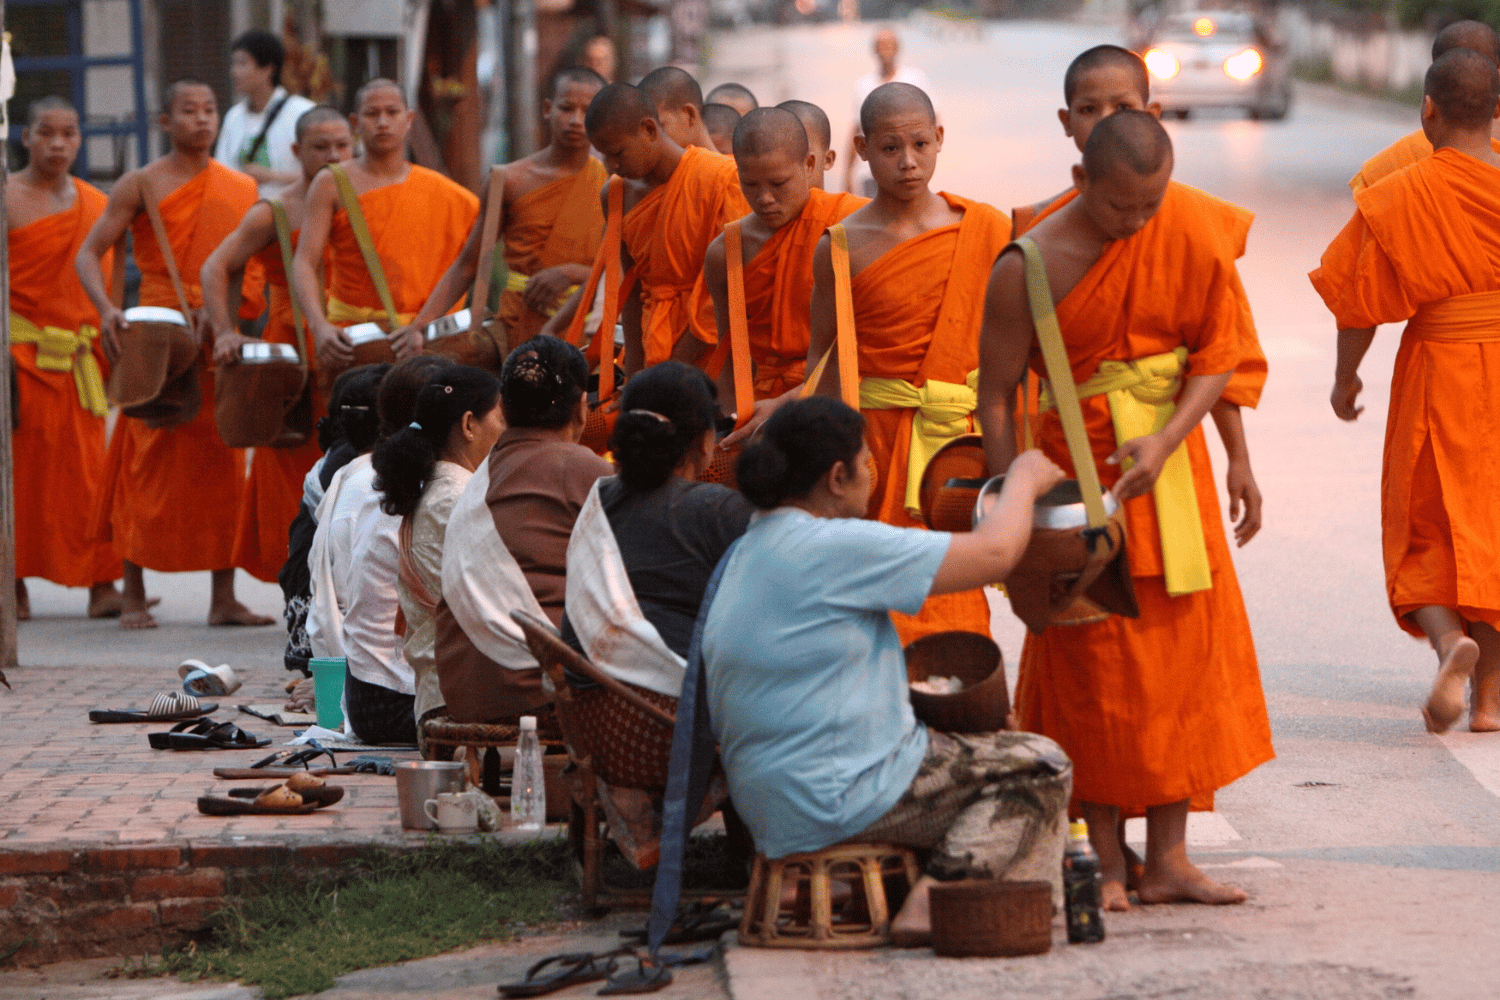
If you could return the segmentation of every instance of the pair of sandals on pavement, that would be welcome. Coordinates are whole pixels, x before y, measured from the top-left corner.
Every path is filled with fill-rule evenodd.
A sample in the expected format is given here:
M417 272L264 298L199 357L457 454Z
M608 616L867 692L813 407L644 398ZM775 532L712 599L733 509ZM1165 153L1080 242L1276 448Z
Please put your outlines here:
M312 740L306 749L277 751L247 768L215 768L214 775L225 779L243 778L282 777L287 780L278 785L229 790L227 796L207 795L196 800L200 813L219 816L257 814L306 814L340 801L344 793L343 788L327 784L325 777L338 774L366 774L395 775L395 764L390 758L370 755L357 756L344 766L339 764L333 751ZM312 768L312 762L326 754L333 766Z
M272 740L260 738L239 728L231 722L216 722L206 717L219 708L218 703L204 703L194 696L178 692L167 692L156 695L147 708L109 709L89 711L89 720L95 723L128 723L180 721L170 731L148 734L149 745L155 749L186 750L250 749L269 745Z

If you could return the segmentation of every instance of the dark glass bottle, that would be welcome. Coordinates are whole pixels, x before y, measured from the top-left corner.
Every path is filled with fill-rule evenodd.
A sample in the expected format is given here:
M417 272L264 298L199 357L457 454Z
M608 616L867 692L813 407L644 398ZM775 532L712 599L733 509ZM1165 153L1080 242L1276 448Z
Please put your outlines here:
M1070 824L1070 836L1063 862L1064 891L1068 937L1070 943L1088 943L1104 941L1105 933L1101 911L1101 876L1098 858L1089 841L1087 824L1083 821L1075 821Z

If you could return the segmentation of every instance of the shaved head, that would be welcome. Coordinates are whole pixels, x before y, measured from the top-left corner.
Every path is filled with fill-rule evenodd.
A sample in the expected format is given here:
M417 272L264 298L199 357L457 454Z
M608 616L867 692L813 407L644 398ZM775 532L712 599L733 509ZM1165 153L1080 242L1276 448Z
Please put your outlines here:
M1464 48L1455 48L1437 58L1427 70L1424 83L1424 94L1433 104L1442 120L1449 125L1466 130L1488 130L1500 98L1500 74L1495 63L1477 51Z
M169 85L164 95L163 106L163 111L170 114L177 100L187 92L197 89L209 90L212 95L212 89L207 84L195 79L185 78L176 81Z
M326 124L338 123L348 126L349 119L335 108L326 104L319 104L308 110L298 117L295 126L295 138L298 143L302 142L305 138L307 131L315 127Z
M735 109L739 114L743 115L759 107L759 103L754 94L742 84L730 82L719 85L712 89L705 98L705 103L718 103L727 105Z
M712 138L716 149L722 153L729 154L732 144L732 134L741 117L740 113L728 105L712 102L704 104L702 116L703 124Z
M1493 62L1500 63L1500 38L1494 29L1487 24L1474 20L1462 20L1449 25L1440 31L1434 39L1431 55L1434 62L1447 53L1456 49L1470 50L1486 56Z
M1149 76L1144 62L1140 56L1120 46L1106 44L1093 47L1076 57L1069 66L1065 74L1064 83L1065 104L1071 106L1084 77L1091 71L1105 67L1123 69L1134 78L1143 105L1149 101Z
M674 109L689 105L701 109L704 101L700 85L689 73L674 66L664 66L651 71L640 82L639 87L650 99L657 109L667 108Z
M56 111L71 113L76 119L78 115L76 107L69 101L62 96L46 96L34 102L28 108L26 120L28 127L35 127L39 118L46 113Z
M1172 163L1173 152L1170 138L1158 120L1150 113L1125 109L1102 120L1094 127L1083 153L1083 168L1089 179L1098 180L1121 168L1142 176L1155 174Z
M576 84L597 90L606 86L608 82L597 72L588 67L576 66L561 70L552 79L551 97L556 100L562 90L567 86Z
M368 97L376 91L387 88L394 90L401 100L403 107L407 106L404 92L396 82L387 78L376 78L367 82L359 88L355 95L353 109L357 112Z
M741 118L734 132L734 156L739 157L757 156L776 151L782 151L795 162L802 162L810 152L806 130L796 115L780 107L757 108Z
M619 129L633 132L644 118L658 119L657 108L651 97L643 89L627 84L616 83L608 85L599 91L590 103L585 118L585 129L591 136L607 129Z
M810 144L827 150L832 144L831 126L827 115L816 105L802 100L788 100L776 106L794 114L800 121Z
M905 113L918 113L936 125L936 118L934 108L927 94L916 86L899 82L890 82L875 88L865 100L860 108L860 123L863 134L870 135L875 126L882 118Z

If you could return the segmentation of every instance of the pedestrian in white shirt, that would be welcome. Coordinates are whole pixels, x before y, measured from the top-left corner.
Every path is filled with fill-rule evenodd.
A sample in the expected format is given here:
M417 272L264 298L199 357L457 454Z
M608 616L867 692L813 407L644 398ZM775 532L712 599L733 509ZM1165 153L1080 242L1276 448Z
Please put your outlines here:
M884 28L876 32L873 48L878 67L855 82L853 96L853 122L845 160L844 191L873 198L876 193L875 184L867 164L857 153L853 139L860 134L860 110L866 98L879 86L893 82L906 83L917 87L932 97L930 82L924 70L909 66L897 66L896 61L900 46L898 37L892 29Z
M245 98L225 113L213 157L225 165L245 172L257 181L261 198L275 197L283 188L301 178L301 167L291 150L297 118L315 105L309 98L290 94L279 84L286 51L280 39L271 32L257 29L244 32L233 41L230 74L236 92Z

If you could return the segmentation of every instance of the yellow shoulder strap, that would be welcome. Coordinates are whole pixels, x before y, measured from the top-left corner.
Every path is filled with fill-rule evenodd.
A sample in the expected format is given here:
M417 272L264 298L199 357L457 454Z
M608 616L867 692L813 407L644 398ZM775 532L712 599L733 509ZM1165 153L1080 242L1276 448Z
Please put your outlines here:
M371 234L349 177L341 164L330 164L326 167L335 178L340 198L368 271L388 318L390 332L401 325L382 265L374 247Z
M491 166L486 201L486 210L482 226L475 280L469 302L471 316L469 334L472 339L482 331L494 261L494 253L497 242L503 211L504 172L501 166Z
M143 170L137 178L144 207L165 265L167 269L184 318L190 325L193 321L193 315L166 230L160 212L153 188Z
M741 427L750 420L754 410L754 393L744 286L744 268L740 222L735 220L724 227L728 288L728 304L730 335L730 359L733 371L737 427Z
M848 251L847 232L841 222L829 228L836 306L836 339L820 359L804 383L800 398L804 398L812 393L821 380L829 360L837 351L841 399L852 408L859 409L858 355L851 287L851 271Z
M288 289L296 334L296 349L303 365L307 364L304 348L304 321L292 279L294 256L291 240L291 231L288 216L283 202L278 199L271 199L268 203L271 209L284 270L288 281Z

